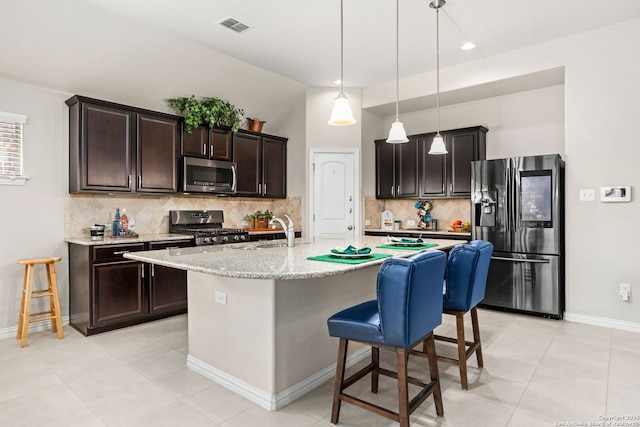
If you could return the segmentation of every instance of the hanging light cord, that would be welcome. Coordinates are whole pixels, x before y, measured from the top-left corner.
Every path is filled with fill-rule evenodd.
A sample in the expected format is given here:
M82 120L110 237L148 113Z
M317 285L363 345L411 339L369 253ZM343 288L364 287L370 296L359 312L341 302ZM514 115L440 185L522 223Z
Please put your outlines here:
M340 61L341 65L341 80L340 78L341 86L341 92L339 93L343 94L344 79L343 78L344 59L344 55L343 50L344 52L343 43L343 34L344 30L343 21L343 0L341 0L340 5L340 17L341 39L341 57Z
M396 120L399 120L399 0L397 0L396 3Z
M440 73L439 48L439 6L436 10L436 46L437 70L436 69L437 76L437 88L436 101L437 117L438 135L440 130L440 107L439 96L440 88L439 84L440 76L439 78Z

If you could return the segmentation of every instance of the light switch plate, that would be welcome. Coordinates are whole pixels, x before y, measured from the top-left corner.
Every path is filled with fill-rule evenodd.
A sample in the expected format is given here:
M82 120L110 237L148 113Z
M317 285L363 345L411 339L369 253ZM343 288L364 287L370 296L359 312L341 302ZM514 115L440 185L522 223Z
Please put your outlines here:
M601 202L631 202L631 195L630 186L606 186L600 188L600 198Z
M595 199L595 190L593 189L581 189L580 192L580 201L594 201Z

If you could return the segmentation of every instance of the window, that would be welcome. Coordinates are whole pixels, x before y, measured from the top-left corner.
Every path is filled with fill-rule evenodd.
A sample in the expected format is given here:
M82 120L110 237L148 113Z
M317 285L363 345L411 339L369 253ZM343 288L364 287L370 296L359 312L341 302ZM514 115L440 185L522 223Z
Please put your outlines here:
M0 112L0 184L11 185L23 185L26 179L23 175L23 126L26 122L26 116L16 114Z

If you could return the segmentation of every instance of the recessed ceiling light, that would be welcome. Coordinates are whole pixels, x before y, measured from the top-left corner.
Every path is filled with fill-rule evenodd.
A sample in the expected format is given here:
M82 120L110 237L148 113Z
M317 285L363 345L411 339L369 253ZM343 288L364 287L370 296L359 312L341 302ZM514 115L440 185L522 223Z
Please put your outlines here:
M476 44L472 42L465 42L461 47L462 50L471 50L475 48L476 46Z

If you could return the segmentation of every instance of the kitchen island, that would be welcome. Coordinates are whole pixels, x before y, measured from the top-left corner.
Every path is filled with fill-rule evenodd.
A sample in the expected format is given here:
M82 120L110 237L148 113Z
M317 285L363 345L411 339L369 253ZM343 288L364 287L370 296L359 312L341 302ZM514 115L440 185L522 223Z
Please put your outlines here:
M289 248L278 242L264 244L244 243L129 253L125 257L144 262L187 270L188 296L189 354L186 362L189 367L269 410L277 410L334 376L338 341L328 335L326 319L336 312L364 301L376 298L376 281L378 269L383 260L378 259L358 264L348 264L307 260L308 257L330 254L331 248L369 245L373 253L407 257L417 252L412 250L376 248L387 241L384 237L362 236L355 240L324 239L305 242L297 238L295 247ZM369 349L353 345L348 363L354 363L369 355ZM436 249L446 250L462 241L456 240L427 239L427 243L437 243Z

